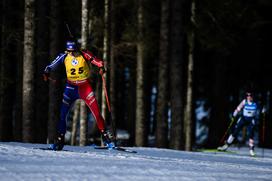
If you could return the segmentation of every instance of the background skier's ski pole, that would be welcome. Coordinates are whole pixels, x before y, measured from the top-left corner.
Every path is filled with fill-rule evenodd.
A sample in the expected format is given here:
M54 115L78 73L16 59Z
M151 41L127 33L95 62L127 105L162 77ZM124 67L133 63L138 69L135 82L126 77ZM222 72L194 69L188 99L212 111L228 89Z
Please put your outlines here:
M222 142L226 139L225 138L231 127L234 122L234 118L232 116L231 121L228 127L220 141L220 143L224 143Z
M263 110L263 117L262 115L263 120L262 133L262 145L263 143L262 148L263 146L262 153L262 157L264 157L264 152L265 138L265 110Z

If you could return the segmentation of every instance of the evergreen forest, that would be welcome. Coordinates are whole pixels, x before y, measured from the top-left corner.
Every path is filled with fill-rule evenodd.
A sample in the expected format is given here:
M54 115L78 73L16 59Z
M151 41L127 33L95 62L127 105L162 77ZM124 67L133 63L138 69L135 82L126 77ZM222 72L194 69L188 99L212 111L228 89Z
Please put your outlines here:
M53 143L56 135L57 124L60 118L60 110L66 78L64 66L51 73L48 82L43 80L44 69L60 54L64 52L67 40L75 40L78 46L89 50L104 61L106 71L104 75L105 85L97 67L90 65L91 69L90 81L107 126L116 134L118 142L121 146L135 146L167 148L181 150L193 150L197 148L214 148L222 144L222 137L231 131L232 127L228 130L231 122L233 112L244 98L247 91L253 93L255 101L258 105L258 113L256 118L255 137L256 146L272 148L272 94L272 56L270 51L272 39L272 21L271 17L272 1L266 0L98 0L1 0L0 39L0 141L12 141L36 143ZM90 111L82 101L78 100L74 104L67 117L66 144L77 145L87 145L99 142L100 136L96 123ZM247 131L245 128L236 140L237 144L247 144ZM108 93L108 102L105 96L105 92Z

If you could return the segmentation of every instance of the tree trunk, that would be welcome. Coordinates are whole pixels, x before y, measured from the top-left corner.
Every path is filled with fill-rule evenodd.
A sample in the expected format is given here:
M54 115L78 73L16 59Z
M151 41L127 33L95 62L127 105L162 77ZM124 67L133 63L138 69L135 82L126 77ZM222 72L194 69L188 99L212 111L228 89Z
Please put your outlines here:
M187 69L187 84L185 108L184 117L184 123L185 143L185 149L186 151L190 151L192 150L193 136L193 113L194 115L193 106L193 83L194 63L193 55L194 47L194 40L195 42L194 36L194 32L192 29L188 37L189 53ZM193 0L191 7L191 23L193 24L195 23L194 18L195 20L195 4Z
M82 0L82 9L81 24L82 22L81 29L81 38L82 42L81 47L82 49L86 49L87 48L88 32L88 0ZM81 101L80 106L80 146L85 146L87 143L87 109L86 105L84 101Z
M77 129L77 125L79 116L80 106L80 102L81 101L77 100L76 101L74 104L73 116L71 134L71 145L76 145Z
M185 142L185 150L187 151L191 151L192 147L192 139L193 133L192 135L193 121L193 80L193 67L194 63L193 60L192 47L190 47L189 62L188 61L187 74L187 85L186 98L186 102L184 114L184 124Z
M23 120L23 141L26 142L33 142L34 140L34 128L33 130L34 124L34 70L34 34L35 24L34 20L35 16L35 0L25 0L25 16L24 23L25 21L24 29L25 27L24 34L24 59L23 68L24 66L23 75L23 116L22 114Z
M147 142L146 135L146 130L145 117L144 112L145 114L144 107L144 60L143 29L143 0L138 0L138 10L137 14L138 22L138 32L137 53L137 66L136 70L137 74L136 83L136 127L135 142L136 146L145 146Z
M44 17L48 17L49 9L48 1L46 0L40 0L39 2L38 0L37 23L37 50L36 59L39 61L36 61L36 68L38 71L35 82L36 82L36 101L37 99L36 105L39 109L36 110L36 126L35 124L37 135L37 141L39 142L46 143L47 135L47 128L48 114L45 114L49 111L47 106L44 106L48 104L48 88L47 83L45 83L42 79L42 75L44 68L49 62L49 51L48 53L49 45L49 22L48 18L44 18Z
M110 1L111 4L110 13L109 12L111 18L110 25L111 26L110 31L110 48L111 46L110 53L110 93L109 98L110 96L111 110L111 122L114 136L116 137L117 136L116 129L116 107L116 71L115 52L114 48L115 38L115 18L112 18L115 17L114 12L114 2L117 2L115 1Z
M220 53L215 53L215 57L213 57L214 65L213 70L214 68L214 77L212 91L211 96L212 106L211 115L211 119L209 128L208 141L207 146L211 148L217 147L220 143L220 140L226 130L228 126L228 120L227 103L228 102L227 98L226 93L227 71L226 61L225 57L228 55L222 56L222 54Z
M12 64L10 61L10 57L12 57L8 55L9 49L10 40L7 37L9 36L10 26L11 26L9 20L9 2L4 0L2 3L2 9L1 7L2 13L1 35L1 55L0 76L0 140L5 141L10 141L12 137L12 103L13 97L12 93L13 89L12 87L13 81L13 69Z
M80 103L80 146L86 146L87 144L87 108L85 102L81 100Z
M95 8L91 2L89 4L88 19L88 35L89 41L88 39L87 45L90 46L91 49L93 45L93 37L92 32L93 34L93 27L96 25L93 25L94 20L94 14L93 12ZM96 97L96 99L99 105L101 105L101 92L102 94L101 87L101 81L97 81L97 74L95 71L91 71L90 79L93 84L92 86L93 86ZM93 123L91 129L88 128L89 131L90 129L90 134L93 135L98 132L98 128L96 122L97 121L93 121Z
M170 5L170 1L168 0L161 0L161 13L160 36L160 48L159 65L158 86L158 90L157 111L157 115L156 142L156 146L158 147L162 147L166 148L168 145L168 104L169 100L168 93L169 87L168 89L169 74L168 76L169 68L168 60L169 56L169 21Z
M183 144L183 119L184 103L183 99L184 93L183 85L183 80L184 72L183 74L184 54L184 34L183 11L183 1L179 0L173 0L172 3L172 18L171 25L172 29L171 34L171 51L170 74L171 80L170 84L171 104L171 118L170 141L170 148L177 149L182 149L184 145Z
M57 84L51 81L49 84L49 105L48 126L48 142L51 143L53 142L56 134L57 124L60 118L60 107L62 95L61 92L61 88L60 84ZM59 14L58 9L60 8L59 1L60 0L56 0L54 1L50 1L50 49L50 59L52 60L56 57L58 53L59 43L60 40L56 37L59 37L60 33L59 26ZM60 77L60 73L56 71L50 73L50 76L54 78L55 79L59 79Z
M111 7L110 6L110 0L105 0L104 3L104 30L103 47L103 58L105 67L107 68L108 61L109 62L110 62L109 58L110 52L110 38L109 34L110 30L110 19L109 12ZM101 109L102 115L106 121L106 116L107 108L105 94L104 89L102 89L102 94ZM105 72L104 77L107 84L107 73L106 74Z
M16 77L15 81L16 89L15 98L13 108L13 120L14 122L13 127L13 131L14 141L22 141L22 86L23 68L22 70L23 64L23 56L22 58L23 52L23 46L21 43L17 43L16 48L18 50L16 54L17 58L16 71ZM23 37L23 33L22 30L19 34L20 37L19 42L22 42ZM24 2L21 2L23 8L24 5ZM22 28L21 24L18 26ZM20 20L23 20L23 18L20 18Z

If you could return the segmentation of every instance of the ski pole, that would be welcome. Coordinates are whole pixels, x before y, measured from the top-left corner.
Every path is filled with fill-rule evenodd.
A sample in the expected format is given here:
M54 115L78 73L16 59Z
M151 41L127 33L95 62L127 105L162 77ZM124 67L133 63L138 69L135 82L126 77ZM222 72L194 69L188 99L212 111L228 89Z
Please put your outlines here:
M82 54L82 52L80 50L79 46L78 46L76 38L74 37L70 28L68 24L69 23L65 23L67 30L71 39L71 40L75 42L75 46L76 48L83 57L84 57Z
M99 72L101 76L102 80L104 93L106 100L107 105L110 116L110 122L113 133L114 139L115 145L116 143L116 129L114 121L112 119L111 107L110 104L107 91L106 85L106 81L103 75L103 73L104 73L101 69L100 72Z
M229 131L231 127L234 122L234 118L232 116L231 121L228 127L220 141L220 143L224 143L223 142L225 138L225 137Z
M263 113L263 120L262 133L262 145L263 143L262 147L263 145L262 153L262 157L264 157L264 151L265 137L265 110Z
M71 32L68 24L66 23L65 22L66 26L66 27L68 31L69 35L73 40L74 38L74 37Z
M103 88L106 100L109 113L110 112L111 114L111 109L109 100L106 87L106 83L105 79L103 75L103 73L104 72L100 71L100 76L101 74L103 84Z

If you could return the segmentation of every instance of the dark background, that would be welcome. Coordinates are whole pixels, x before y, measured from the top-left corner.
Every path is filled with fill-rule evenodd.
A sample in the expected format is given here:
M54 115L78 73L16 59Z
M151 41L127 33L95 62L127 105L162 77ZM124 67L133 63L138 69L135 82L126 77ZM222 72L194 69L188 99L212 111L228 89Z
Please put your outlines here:
M261 107L266 107L266 114L260 114L256 131L260 135L265 134L264 142L259 138L259 146L272 147L271 136L272 125L271 118L271 95L272 86L271 82L272 72L271 41L272 33L271 14L272 4L270 0L235 0L196 0L196 13L194 30L195 34L194 64L194 110L198 100L204 100L206 110L210 109L211 111L205 123L208 128L207 137L199 146L215 147L228 126L230 116L236 107L244 97L246 90L254 91L255 99ZM23 53L24 11L24 1L18 0L1 0L1 74L1 131L1 141L22 141L22 136L20 122L22 121L21 114L21 84ZM130 145L134 144L135 101L136 59L137 15L137 0L121 0L116 2L113 9L114 13L112 20L116 29L114 47L117 67L116 76L118 93L116 93L116 123L118 129L127 130L131 135ZM36 114L34 142L47 142L47 133L48 105L42 104L40 100L48 99L48 85L42 81L43 68L54 59L57 54L50 56L49 51L49 23L51 18L49 9L51 1L36 0L35 56L36 70L35 90ZM150 113L156 102L151 101L152 88L156 87L158 82L158 71L160 28L160 0L143 1L144 9L144 39L146 67L145 91L147 99L146 112ZM69 37L65 24L68 23L75 37L80 38L81 30L81 2L77 0L62 0L57 8L59 33L53 37L59 41L57 52L64 51L66 41ZM92 33L87 47L99 57L102 57L103 37L103 22L104 2L99 0L90 1L89 9L92 22ZM156 120L151 114L146 114L146 122L148 129L148 135L154 136ZM59 97L61 97L61 92L64 81L64 77L60 75L59 80L60 88ZM94 74L93 81L95 87L99 87L98 76ZM183 27L186 32L192 30L190 26ZM198 123L194 116L194 127ZM183 1L190 5L192 1ZM149 120L153 120L152 125ZM148 144L152 146L152 141Z

